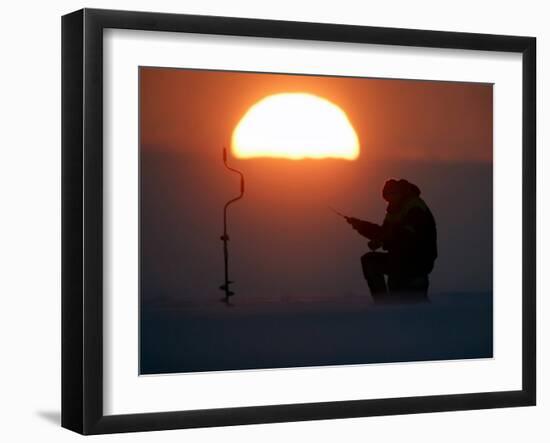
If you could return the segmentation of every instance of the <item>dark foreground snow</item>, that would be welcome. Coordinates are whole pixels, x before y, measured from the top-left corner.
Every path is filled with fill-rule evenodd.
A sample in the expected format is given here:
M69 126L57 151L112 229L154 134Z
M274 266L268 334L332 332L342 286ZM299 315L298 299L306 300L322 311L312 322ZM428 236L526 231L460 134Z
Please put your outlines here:
M236 297L233 307L214 300L199 304L188 304L171 302L142 304L140 327L140 365L142 374L333 365L478 358L492 358L493 348L492 293L469 293L465 294L431 294L430 303L374 306L367 297L347 296L324 299L306 298L299 300L260 300L250 301Z

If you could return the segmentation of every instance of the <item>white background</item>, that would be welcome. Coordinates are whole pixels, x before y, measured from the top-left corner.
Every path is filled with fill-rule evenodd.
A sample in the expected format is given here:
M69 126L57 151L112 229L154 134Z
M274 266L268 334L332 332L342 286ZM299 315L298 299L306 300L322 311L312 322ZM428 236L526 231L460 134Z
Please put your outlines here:
M550 99L540 80L549 76L550 33L543 1L493 2L465 1L449 3L434 1L353 2L285 1L269 2L225 1L151 2L135 1L12 3L4 5L1 31L0 108L1 115L0 184L2 211L0 235L0 292L3 302L0 312L0 345L2 350L0 376L0 435L4 441L69 441L84 438L58 427L60 400L60 15L83 6L266 18L525 35L538 36L539 116L539 227L549 222L549 203L542 204L543 197L548 195L548 179L542 178L542 168L549 170L547 156L542 154L544 131L542 124L550 119L543 111ZM539 277L539 407L489 411L474 411L226 428L134 434L98 437L94 440L169 441L251 441L309 440L384 441L461 442L467 439L499 441L549 441L550 388L544 377L550 366L547 342L550 326L542 321L547 315L549 279ZM548 266L549 235L540 231L539 274Z

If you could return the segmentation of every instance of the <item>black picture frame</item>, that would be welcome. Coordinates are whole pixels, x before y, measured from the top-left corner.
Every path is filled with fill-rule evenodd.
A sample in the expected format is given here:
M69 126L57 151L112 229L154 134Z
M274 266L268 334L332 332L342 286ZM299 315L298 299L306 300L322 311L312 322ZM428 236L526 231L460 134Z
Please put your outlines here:
M94 434L309 420L523 406L535 405L536 401L536 91L536 38L526 37L402 29L207 16L83 9L64 16L62 20L62 426L82 434ZM103 87L103 30L109 28L211 34L374 44L509 52L522 54L523 78L522 116L523 194L522 390L509 391L313 403L117 415L103 415L103 400L102 284L103 278Z

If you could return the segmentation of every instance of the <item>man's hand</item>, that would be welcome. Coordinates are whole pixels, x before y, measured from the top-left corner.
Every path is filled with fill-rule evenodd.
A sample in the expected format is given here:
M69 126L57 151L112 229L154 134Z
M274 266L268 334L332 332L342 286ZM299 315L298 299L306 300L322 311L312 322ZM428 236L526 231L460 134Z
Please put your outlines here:
M369 248L374 251L375 251L378 249L382 246L382 243L380 241L374 240L370 240L368 243Z
M352 227L355 230L361 235L371 240L375 240L379 242L381 238L381 226L372 223L352 217L349 217L345 219Z

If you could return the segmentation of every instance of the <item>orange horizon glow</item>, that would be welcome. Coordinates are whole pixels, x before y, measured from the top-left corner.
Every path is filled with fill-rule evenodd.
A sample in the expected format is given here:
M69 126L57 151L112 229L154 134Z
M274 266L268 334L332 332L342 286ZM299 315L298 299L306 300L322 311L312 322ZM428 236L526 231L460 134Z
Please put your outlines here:
M299 160L307 158L314 159L332 158L348 160L356 160L360 152L358 137L345 112L338 106L326 99L312 94L302 93L280 93L265 97L250 107L234 129L232 136L231 149L234 156L243 159L263 157Z

